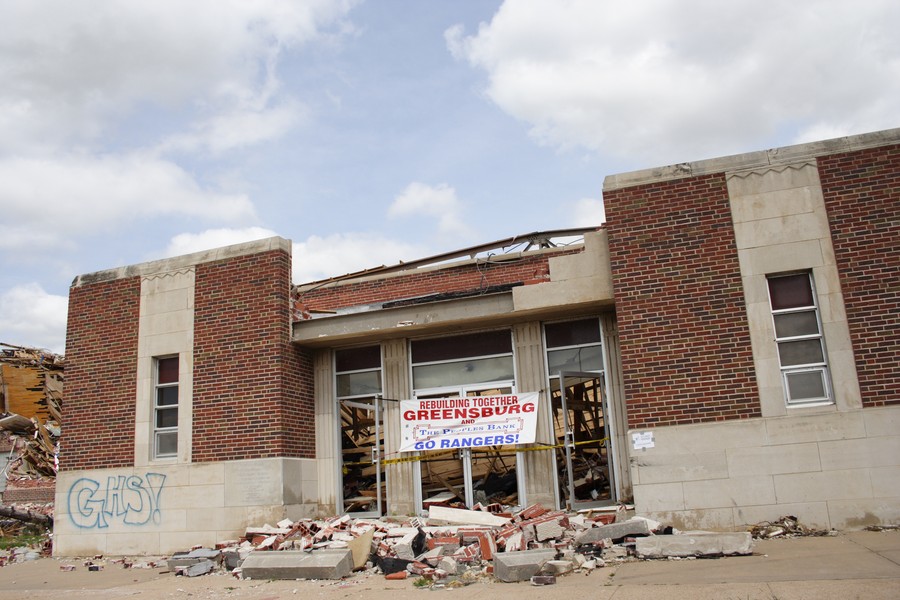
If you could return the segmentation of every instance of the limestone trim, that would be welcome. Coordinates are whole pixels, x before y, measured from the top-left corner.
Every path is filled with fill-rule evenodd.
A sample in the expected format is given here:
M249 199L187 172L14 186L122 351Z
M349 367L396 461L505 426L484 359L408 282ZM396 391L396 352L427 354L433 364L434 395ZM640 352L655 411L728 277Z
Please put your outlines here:
M729 173L726 177L745 300L762 414L766 417L782 416L791 413L815 413L854 410L862 406L848 324L816 160L803 160L793 164L761 167L753 170ZM786 405L781 369L777 354L771 308L768 297L767 276L792 272L812 272L827 358L832 395L832 402Z
M136 468L157 465L190 463L192 459L193 403L194 291L195 283L195 270L192 266L159 274L142 277L141 287L137 357L137 395L135 401L135 433L134 462ZM176 457L154 458L154 362L156 358L177 355L179 359L178 392L178 448Z

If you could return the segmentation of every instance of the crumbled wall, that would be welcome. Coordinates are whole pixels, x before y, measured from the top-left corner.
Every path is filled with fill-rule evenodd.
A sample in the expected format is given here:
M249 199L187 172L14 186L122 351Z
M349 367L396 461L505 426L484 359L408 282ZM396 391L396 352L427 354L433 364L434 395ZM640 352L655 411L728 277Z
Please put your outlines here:
M554 252L543 252L510 260L501 260L503 256L453 267L420 272L404 273L368 278L359 278L347 283L338 282L320 287L300 291L296 298L303 309L316 310L332 310L439 293L475 291L494 286L532 281L546 276L549 272L549 257L582 252L580 244L577 249Z

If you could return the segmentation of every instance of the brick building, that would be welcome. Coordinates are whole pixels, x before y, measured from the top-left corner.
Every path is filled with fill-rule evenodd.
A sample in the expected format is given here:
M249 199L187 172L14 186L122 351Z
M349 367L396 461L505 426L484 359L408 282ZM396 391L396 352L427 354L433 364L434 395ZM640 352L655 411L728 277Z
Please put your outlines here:
M633 500L637 512L681 527L731 530L792 513L809 526L848 528L900 521L900 326L900 255L900 135L900 129L607 177L603 187L608 223L598 228L534 233L417 261L291 287L290 242L277 238L80 276L71 287L67 354L67 408L57 492L56 553L166 553L237 536L246 526L317 514L415 514L433 503L527 505L579 508Z

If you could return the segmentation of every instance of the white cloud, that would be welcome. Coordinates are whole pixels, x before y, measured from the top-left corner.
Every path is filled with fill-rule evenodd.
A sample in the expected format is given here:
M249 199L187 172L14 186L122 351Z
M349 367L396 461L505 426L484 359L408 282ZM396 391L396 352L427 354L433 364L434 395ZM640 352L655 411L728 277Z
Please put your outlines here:
M675 162L752 149L778 135L790 142L807 140L824 132L837 135L895 127L900 87L900 4L886 0L861 0L852 4L838 0L765 3L749 0L686 3L673 0L634 2L610 10L607 4L589 0L506 0L490 23L483 23L475 34L467 36L459 25L444 33L450 52L488 73L487 96L506 112L530 124L532 135L541 142L558 147L580 146L603 153L652 161Z
M425 256L426 252L420 247L370 233L346 233L330 235L325 237L312 236L303 242L294 243L292 250L293 278L294 283L309 282L354 272L383 265L391 265Z
M602 200L587 198L582 198L572 204L571 209L573 227L585 227L598 226L606 221L605 210Z
M15 286L0 295L0 332L15 339L4 339L0 341L10 344L42 348L61 354L65 352L65 338L68 304L67 297L49 294L37 283L28 283Z
M197 233L184 233L174 236L164 252L165 257L170 257L193 253L217 248L277 236L278 234L271 230L259 227L251 227L239 229L212 229Z
M33 235L36 241L58 241L68 236L101 230L125 221L162 216L185 216L230 222L256 219L253 207L246 195L220 193L203 188L184 170L174 163L141 154L122 156L64 156L42 159L36 158L0 159L0 210L11 229L23 235Z
M280 50L318 39L326 27L337 26L354 2L350 0L260 0L252 2L241 0L156 0L152 2L123 3L116 0L96 0L87 5L60 0L40 0L32 2L0 2L0 73L4 74L0 95L0 151L45 150L68 142L96 140L112 122L134 109L155 106L163 110L190 106L207 120L212 115L227 114L255 103L259 112L278 88L275 67Z
M164 152L171 151L190 152L202 150L215 155L231 150L279 138L304 119L307 113L306 109L296 102L289 102L277 107L267 107L260 110L248 109L239 109L216 115L195 124L191 133L174 135L158 146L157 151Z
M463 205L457 197L455 189L444 183L433 186L418 182L412 182L395 198L388 210L389 217L402 217L421 216L434 217L438 219L438 229L441 234L456 236L467 236L470 230L465 224L462 217Z

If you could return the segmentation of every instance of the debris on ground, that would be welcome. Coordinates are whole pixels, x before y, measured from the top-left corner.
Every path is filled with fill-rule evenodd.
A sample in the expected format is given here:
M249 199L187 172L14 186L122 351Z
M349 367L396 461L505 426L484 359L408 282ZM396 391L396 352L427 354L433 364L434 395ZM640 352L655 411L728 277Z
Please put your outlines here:
M832 530L821 530L804 526L800 523L798 518L794 516L784 516L775 521L763 521L751 527L750 532L754 539L767 539L783 537L820 536L836 535L836 531Z
M529 582L533 585L553 585L559 578L575 573L588 574L603 567L648 558L739 555L752 553L750 533L677 532L654 520L629 515L623 506L574 512L550 509L537 504L512 512L486 510L482 505L470 510L431 505L427 517L352 518L349 514L329 519L284 520L276 523L247 528L242 539L221 542L214 548L199 547L170 556L166 564L169 572L188 577L210 573L229 574L242 579L297 579L342 580L357 573L394 580L411 579L415 587L452 588L479 582ZM643 540L656 540L652 545L640 545Z
M33 525L48 531L52 524L56 473L58 469L58 442L61 432L64 358L45 350L0 343L0 406L8 412L0 413L0 453L2 451L0 493L3 505L0 509L0 537L7 538L20 536Z

